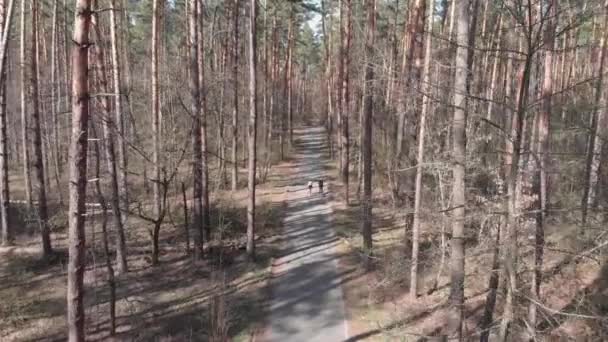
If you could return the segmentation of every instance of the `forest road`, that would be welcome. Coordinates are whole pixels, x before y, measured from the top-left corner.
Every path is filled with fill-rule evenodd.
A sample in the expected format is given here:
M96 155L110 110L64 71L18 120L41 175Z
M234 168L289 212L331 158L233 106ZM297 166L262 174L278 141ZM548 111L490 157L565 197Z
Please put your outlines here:
M286 185L287 197L287 211L283 224L283 233L281 237L281 249L273 264L273 278L271 282L270 315L264 340L275 342L324 341L330 342L347 340L348 332L342 288L343 276L338 267L338 254L336 247L339 241L333 229L331 216L332 211L325 194L319 193L317 180L323 179L329 162L325 129L321 127L295 129L294 161L297 165L297 170ZM313 181L314 187L310 196L307 186L309 181Z

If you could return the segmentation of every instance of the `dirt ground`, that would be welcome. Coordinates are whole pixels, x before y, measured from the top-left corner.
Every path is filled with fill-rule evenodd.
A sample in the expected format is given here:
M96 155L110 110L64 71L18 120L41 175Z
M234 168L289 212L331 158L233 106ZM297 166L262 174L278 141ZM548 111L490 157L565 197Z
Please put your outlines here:
M86 293L85 297L87 340L148 341L209 341L214 331L226 331L232 340L239 341L251 340L264 323L264 302L267 296L267 285L277 229L281 223L284 204L284 186L293 174L289 162L272 167L266 183L258 186L257 236L257 259L255 263L247 261L241 240L246 230L246 190L214 192L211 222L217 239L221 227L224 248L214 247L206 260L196 263L186 254L182 200L178 194L169 199L171 213L162 228L160 266L150 266L150 224L133 216L128 217L127 230L129 273L117 277L117 336L109 338L109 295L99 220L94 216L89 217L86 226L87 250ZM52 240L56 254L51 260L41 260L39 238L33 217L26 210L15 205L13 222L19 222L16 247L0 248L0 341L60 341L66 338L66 307L67 233L62 211L54 207Z

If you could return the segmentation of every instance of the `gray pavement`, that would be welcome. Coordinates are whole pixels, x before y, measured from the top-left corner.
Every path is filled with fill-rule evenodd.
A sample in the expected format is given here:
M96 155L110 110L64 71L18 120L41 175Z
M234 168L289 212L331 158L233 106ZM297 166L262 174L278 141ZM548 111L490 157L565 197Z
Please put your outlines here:
M345 318L345 311L341 284L349 277L338 270L336 245L338 241L331 224L331 209L325 196L320 194L316 181L312 195L308 196L307 181L322 178L327 164L326 135L324 129L315 127L296 130L296 142L295 161L298 165L298 171L291 176L286 188L288 192L288 211L284 220L281 250L273 265L273 278L271 282L270 316L267 337L269 341L278 342L320 341L324 342L343 341L348 338L348 328ZM325 191L327 191L327 179L325 179Z

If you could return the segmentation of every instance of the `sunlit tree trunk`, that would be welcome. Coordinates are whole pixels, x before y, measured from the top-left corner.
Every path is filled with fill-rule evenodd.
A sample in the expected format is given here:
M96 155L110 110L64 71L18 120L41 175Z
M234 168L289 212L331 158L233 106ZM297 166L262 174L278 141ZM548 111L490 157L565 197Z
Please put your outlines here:
M418 291L418 267L419 245L420 223L420 212L422 197L422 179L423 167L421 166L424 162L425 134L426 119L428 115L430 104L430 70L431 54L432 50L431 43L433 20L427 20L426 36L425 41L425 52L422 80L422 94L423 98L419 124L417 160L415 186L414 211L412 229L412 257L410 273L410 296L416 299ZM428 0L428 17L433 18L434 0Z
M248 188L247 225L247 244L246 248L249 258L255 260L255 212L256 184L256 161L257 115L257 77L256 73L257 59L257 30L256 26L257 14L257 5L256 0L250 0L250 18L249 39L249 109L250 113L249 117L248 134L249 145L248 172Z
M125 124L123 103L124 91L122 85L122 77L121 58L119 52L119 22L116 11L119 8L117 0L111 0L110 21L111 56L113 81L113 87L115 95L114 100L115 121L116 131L118 137L116 147L118 163L119 177L118 183L121 206L122 221L126 223L129 202L128 195L127 157L126 150Z
M84 288L83 279L85 268L85 234L84 230L85 216L85 205L87 178L88 126L89 114L89 104L90 98L88 82L88 65L89 31L91 20L91 0L77 0L76 4L72 54L72 117L72 135L70 148L69 171L69 210L68 215L69 251L67 297L67 316L68 336L69 342L81 342L85 340L85 333Z
M453 147L452 166L453 174L452 209L451 270L450 305L448 322L449 336L458 340L462 340L462 328L464 316L465 247L464 242L465 207L466 203L465 194L466 137L467 102L469 54L468 49L469 27L469 1L460 1L454 4L456 8L455 18L457 26L457 33L456 37L457 45L455 67L453 104L454 108L454 115L452 123Z

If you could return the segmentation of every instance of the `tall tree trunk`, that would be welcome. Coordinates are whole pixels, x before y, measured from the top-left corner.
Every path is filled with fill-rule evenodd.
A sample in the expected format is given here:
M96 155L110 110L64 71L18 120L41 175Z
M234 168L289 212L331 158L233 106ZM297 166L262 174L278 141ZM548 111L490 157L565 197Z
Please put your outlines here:
M119 174L119 192L121 208L122 220L126 224L129 203L128 194L127 161L126 147L125 124L122 99L125 96L123 87L121 86L122 78L121 58L119 52L119 26L115 11L119 8L117 0L111 0L110 23L111 55L114 95L115 124L118 137L117 142L117 153Z
M60 184L60 146L58 110L58 95L60 95L57 77L58 36L57 32L58 22L58 0L53 0L52 11L51 63L51 104L53 139L53 147L52 151L54 167L54 171L56 190L60 204L63 204L62 191Z
M539 302L540 298L540 289L542 281L542 270L544 251L544 229L548 199L547 196L547 170L549 159L549 133L552 108L553 84L553 51L555 43L555 27L557 8L557 0L546 0L547 14L541 20L546 20L546 26L544 34L544 77L542 89L542 107L538 119L538 140L537 153L539 160L539 165L536 176L538 185L537 190L539 197L539 212L536 218L535 249L535 260L534 271L532 276L531 293L532 298ZM531 302L529 307L528 322L530 329L530 337L534 340L536 333L537 311L537 307L535 303Z
M83 279L85 268L85 234L84 229L87 174L88 128L90 96L88 82L88 49L91 45L89 41L89 33L91 18L91 0L77 0L76 4L72 54L72 113L73 117L72 136L70 148L69 171L70 178L69 185L69 210L68 214L69 252L67 296L67 314L68 336L70 342L81 342L85 340L84 288Z
M372 151L373 137L372 133L373 119L373 95L375 87L372 85L374 81L374 48L376 24L376 0L366 0L367 14L367 23L365 49L366 63L365 68L364 107L361 126L363 130L361 138L362 152L363 175L362 179L363 183L363 188L362 215L363 219L362 231L365 253L369 256L372 252L372 223L373 219L372 212ZM367 267L370 268L370 260L366 260Z
M31 178L31 170L29 140L29 131L27 107L27 92L26 88L27 78L26 66L27 68L26 41L26 0L21 0L20 35L20 51L21 97L21 122L23 169L23 173L25 189L25 195L28 206L31 208L33 204Z
M32 56L30 63L31 70L30 81L30 92L32 107L32 115L34 127L34 152L36 173L35 174L38 185L37 198L38 222L41 234L42 242L43 255L48 256L52 254L50 230L48 223L48 219L45 176L42 146L42 136L40 115L39 92L37 65L38 46L36 38L38 34L38 20L37 16L38 6L38 2L33 1L31 6L32 14L31 52Z
M199 115L201 124L200 134L201 138L201 188L202 194L201 198L202 212L201 222L204 235L203 240L210 241L210 218L208 182L207 127L206 89L205 84L204 55L204 43L203 12L204 0L198 0L197 15L198 19L197 50L197 58L200 95L201 102Z
M7 64L8 38L10 34L11 22L13 10L14 0L9 0L8 7L4 7L4 0L0 0L0 35L1 39L0 44L0 227L2 235L2 245L10 245L13 241L13 232L10 225L9 218L10 193L9 188L8 157L7 118L6 105L7 89L6 85L7 79L7 73L6 69Z
M158 77L158 73L159 53L161 41L160 34L160 29L164 4L164 0L154 0L152 3L152 165L153 171L152 191L154 198L154 219L160 220L161 213L163 205L161 195L161 162L160 157L161 143L161 121L160 98L160 87ZM158 264L158 253L153 253L152 264L154 265ZM156 234L153 234L153 243L156 244L157 239ZM198 113L193 114L198 116ZM155 228L154 232L158 231Z
M468 81L468 60L469 54L468 50L469 28L469 1L461 1L454 4L456 8L457 36L457 46L455 65L456 70L454 78L454 93L453 97L454 115L452 124L453 146L453 188L452 197L453 203L452 222L451 283L450 294L449 323L448 321L449 336L462 341L462 328L464 316L465 247L464 240L465 208L466 203L465 192L466 135Z
M424 157L425 139L425 127L430 105L430 69L432 33L433 20L428 19L427 22L425 45L425 53L423 70L422 91L423 100L419 122L417 162L416 170L415 187L414 211L412 229L412 255L410 275L410 296L416 299L418 291L418 267L419 245L420 223L420 211L422 199L422 178ZM434 0L428 0L428 14L429 18L433 18Z
M341 24L343 28L341 51L340 67L342 74L341 80L342 84L340 91L340 98L341 106L340 110L341 146L341 177L344 188L345 203L349 204L349 145L349 125L350 103L350 52L351 40L352 18L352 0L346 0L341 2L342 9L341 14Z
M518 93L516 97L516 110L511 121L510 149L511 153L510 163L508 165L509 170L507 177L507 227L504 258L503 265L506 277L507 285L507 292L504 306L504 310L499 333L499 341L506 342L509 338L509 331L514 318L515 296L515 291L517 291L518 235L519 201L520 196L519 191L521 164L521 155L524 127L525 115L529 90L529 86L530 72L532 60L532 53L528 44L519 73L519 84ZM529 28L533 24L529 24Z
M293 59L294 39L295 33L294 24L294 11L293 6L291 6L290 13L289 26L288 33L287 50L285 74L285 82L287 102L288 131L289 139L289 143L290 147L293 147L293 84L294 83L293 78L294 74L293 69Z
M154 215L155 219L159 219L162 208L161 189L161 162L160 158L161 142L161 114L160 104L159 65L160 33L160 28L164 6L164 0L153 0L153 7L152 30L152 64L151 68L152 78L152 121L153 143L153 154L152 158L153 168L153 187L154 209ZM196 112L194 115L198 115Z
M232 191L236 191L238 187L238 162L237 158L238 138L238 115L239 107L238 88L239 84L238 79L239 47L239 24L238 26L239 18L239 0L234 0L233 5L233 48L232 54L233 82L233 105L232 128L232 163L231 186Z
M332 96L331 63L331 25L329 31L326 17L327 5L327 0L321 0L321 12L322 27L325 57L325 75L326 91L327 91L325 100L326 120L326 128L327 132L330 156L333 160L333 119Z
M264 9L263 28L263 56L259 57L263 60L263 84L262 88L263 98L262 113L263 117L262 142L262 147L264 152L262 165L263 169L261 177L264 182L268 174L269 168L270 165L266 163L271 151L271 147L267 138L268 136L268 131L270 130L271 122L269 119L268 86L269 88L269 57L270 59L269 50L270 42L268 34L268 15L269 9L266 2L266 5Z
M425 18L424 15L426 0L416 0L408 21L407 29L404 41L404 48L408 48L407 54L404 50L399 81L402 92L397 104L398 117L397 130L395 163L401 163L403 156L407 156L408 166L417 164L413 152L410 147L417 140L416 133L416 128L417 116L414 110L408 110L408 105L416 106L418 102L415 92L415 87L419 84L422 64L423 45L422 47ZM406 179L406 188L405 192L406 202L406 206L413 211L415 187L415 173L407 171L404 176ZM408 230L413 224L413 215L406 214L405 230ZM399 193L399 176L395 175L396 183L393 190L395 193Z
M246 248L249 258L255 260L255 206L256 184L256 160L257 116L257 77L256 73L257 59L256 25L257 15L257 5L256 0L250 0L250 19L249 42L249 108L250 114L248 132L249 147L248 170L248 190L249 194L248 198L247 217L247 244Z
M595 202L599 176L599 171L601 162L602 146L602 139L604 128L604 119L606 108L606 95L604 89L604 69L606 61L608 42L608 15L605 15L604 24L604 32L601 40L601 44L598 69L598 74L595 86L595 94L590 135L588 139L588 144L586 161L585 184L583 191L582 204L582 223L584 227L587 224L589 207L593 206ZM604 4L606 14L608 14L608 0Z
M193 212L193 223L195 235L194 259L198 260L202 258L204 251L204 231L202 225L202 183L201 179L202 169L202 148L201 135L200 108L201 104L200 99L200 93L198 73L197 24L198 19L197 10L198 0L190 0L189 3L189 56L190 62L189 85L191 97L191 110L193 122L191 136L192 134L193 162L193 194L194 200L192 212Z
M117 166L114 143L115 141L115 123L112 116L110 105L110 101L107 96L101 96L101 106L103 110L103 115L101 121L103 129L103 135L104 147L110 181L110 202L116 235L116 252L117 274L128 272L127 262L126 237L125 239L124 227L120 211L120 205L118 183ZM97 73L96 77L100 85L100 92L107 94L109 88L103 46L103 40L97 14L93 14L92 22L96 37L95 51L94 56L95 69Z

